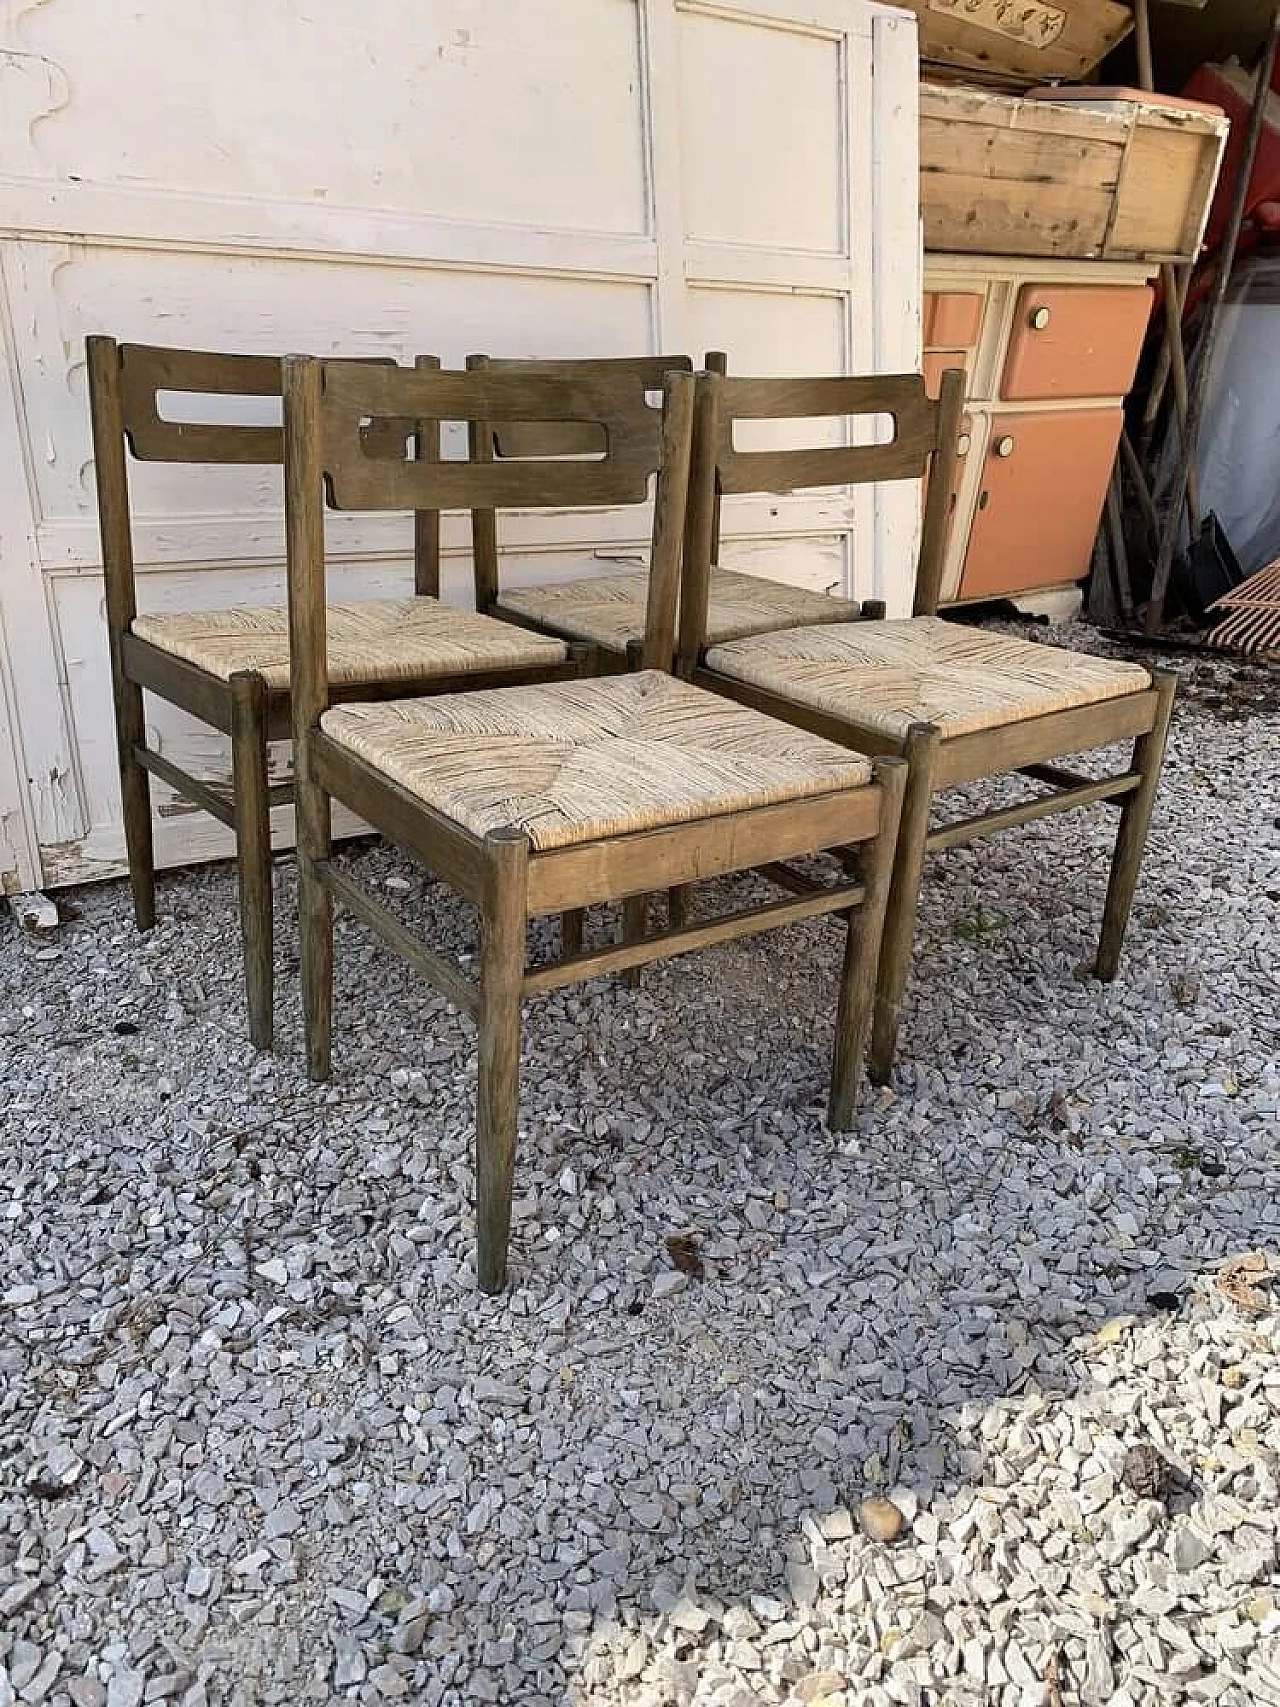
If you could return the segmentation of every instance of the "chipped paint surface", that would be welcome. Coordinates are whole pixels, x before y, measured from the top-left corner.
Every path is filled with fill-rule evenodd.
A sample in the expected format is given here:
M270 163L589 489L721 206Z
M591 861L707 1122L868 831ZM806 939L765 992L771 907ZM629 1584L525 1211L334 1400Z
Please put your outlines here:
M0 878L12 863L27 888L119 873L123 852L83 351L88 332L188 347L461 360L471 351L568 357L729 347L741 372L899 370L918 356L919 250L916 211L897 191L916 180L915 20L871 0L728 0L690 9L673 0L440 1L416 10L390 0L328 10L321 30L298 0L201 8L135 0L102 29L102 0L0 0L0 613L12 664L14 782L0 770ZM279 468L150 465L130 466L140 608L151 611L284 602L282 495ZM745 500L726 515L725 542L742 563L793 582L908 598L911 563L890 561L872 497L817 493ZM569 578L647 544L649 516L636 510L503 516L504 578L511 584ZM408 517L353 514L332 517L331 598L401 596L410 581ZM170 706L148 700L148 740L196 776L228 781L226 744ZM229 853L228 832L156 784L157 859L172 865ZM471 576L466 518L444 517L445 597L469 604ZM711 67L720 96L714 124L689 93ZM338 136L316 89L340 86L349 122ZM242 44L250 11L259 52L247 63ZM119 100L150 69L147 101ZM235 419L240 400L217 400L218 419ZM798 138L808 149L806 173L793 171Z

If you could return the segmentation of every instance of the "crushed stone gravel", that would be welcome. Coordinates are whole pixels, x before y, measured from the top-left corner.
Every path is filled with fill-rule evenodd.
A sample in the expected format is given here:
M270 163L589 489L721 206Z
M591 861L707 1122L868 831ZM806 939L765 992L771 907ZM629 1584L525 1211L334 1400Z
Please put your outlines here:
M894 1088L865 1094L855 1132L833 1138L823 1126L837 933L817 924L548 997L528 1008L511 1289L499 1300L476 1292L471 1265L471 1028L347 918L338 925L335 1078L311 1087L301 1068L290 860L278 862L280 1053L259 1059L244 1039L232 871L221 866L161 878L159 928L138 938L122 883L62 896L64 924L46 936L0 927L0 1707L328 1702L683 1707L1212 1703L1280 1707L1280 1277L1280 1150L1276 915L1280 896L1280 697L1266 671L1174 658L1186 685L1120 979L1106 988L1083 976L1100 916L1110 819L1102 808L1035 825L932 861ZM365 842L342 856L412 921L457 952L475 948L466 911L396 853ZM966 791L970 802L1005 798L1000 783Z

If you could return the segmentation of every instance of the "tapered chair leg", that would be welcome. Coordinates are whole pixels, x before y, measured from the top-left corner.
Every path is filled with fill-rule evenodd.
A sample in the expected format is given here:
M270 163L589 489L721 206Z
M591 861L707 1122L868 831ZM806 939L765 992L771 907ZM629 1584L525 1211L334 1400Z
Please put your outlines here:
M326 1080L330 1073L333 994L333 900L316 869L317 863L326 861L331 855L331 805L328 795L295 768L295 804L297 843L300 973L308 1071L312 1080Z
M115 685L123 822L130 881L137 928L145 932L155 925L155 873L149 775L134 755L134 746L145 744L145 715L142 689L134 682L120 678Z
M245 979L251 1041L259 1050L271 1050L273 1038L273 907L270 823L267 763L267 686L262 676L253 671L231 676L233 793Z
M880 824L865 858L864 898L860 906L850 910L847 920L844 960L837 1016L827 1124L833 1131L845 1130L852 1123L864 1050L872 1019L883 929L891 885L908 767L898 759L877 760L873 773L882 793Z
M1151 729L1135 741L1132 769L1140 774L1141 782L1122 807L1112 863L1095 968L1097 978L1110 982L1116 975L1143 856L1150 820L1161 775L1176 687L1176 677L1170 672L1153 672L1158 697L1155 720Z
M492 890L482 923L476 1140L477 1222L477 1277L482 1291L500 1293L506 1280L519 1103L519 1064L521 1037L521 996L526 960L528 838L521 832L503 829L485 837Z
M908 770L879 965L868 1069L872 1082L887 1083L892 1070L904 991L909 971L941 738L936 726L918 723L909 730L905 752Z

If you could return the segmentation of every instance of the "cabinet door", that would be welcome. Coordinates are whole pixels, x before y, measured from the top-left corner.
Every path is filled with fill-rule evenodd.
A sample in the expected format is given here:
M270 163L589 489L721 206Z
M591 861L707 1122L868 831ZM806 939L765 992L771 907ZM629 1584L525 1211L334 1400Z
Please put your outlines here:
M1152 293L1146 286L1025 286L1019 292L1004 368L1001 396L1008 401L1077 397L1124 397L1132 383L1150 312Z
M1110 408L997 415L992 418L977 501L959 591L961 600L996 597L1079 581L1088 573L1093 541L1102 508L1122 424L1122 410Z
M924 301L923 336L924 347L929 350L976 345L981 325L984 297L981 292L931 291L926 293Z

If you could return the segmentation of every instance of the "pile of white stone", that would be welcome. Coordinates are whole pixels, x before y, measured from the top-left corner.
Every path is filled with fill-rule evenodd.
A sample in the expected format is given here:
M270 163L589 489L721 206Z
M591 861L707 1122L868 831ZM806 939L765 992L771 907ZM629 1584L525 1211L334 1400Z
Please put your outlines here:
M1121 977L1104 989L1082 974L1098 924L1111 818L1082 812L940 858L930 867L896 1085L865 1097L855 1132L835 1139L822 1125L838 942L822 923L545 999L528 1011L512 1288L494 1301L474 1289L471 1152L474 1058L471 1030L347 919L339 926L335 1077L317 1088L301 1072L290 864L278 866L280 1051L257 1059L244 1038L232 873L211 868L162 880L160 927L139 940L121 884L78 892L55 933L0 932L0 1707L397 1701L439 1707L949 1704L1280 1704L1280 1278L1280 1072L1277 1068L1280 722L1262 691L1240 709L1229 670L1198 668L1188 683ZM467 953L470 919L402 859L368 845L348 855L417 928Z

